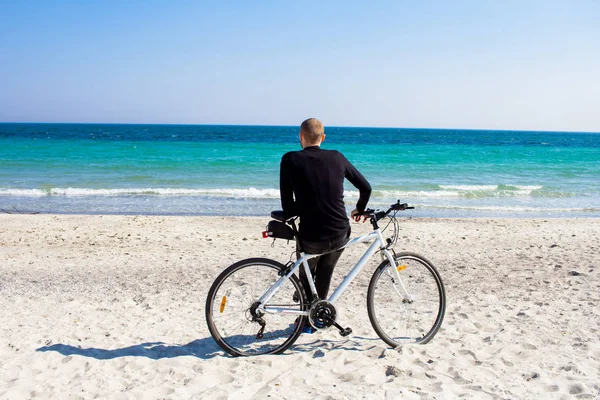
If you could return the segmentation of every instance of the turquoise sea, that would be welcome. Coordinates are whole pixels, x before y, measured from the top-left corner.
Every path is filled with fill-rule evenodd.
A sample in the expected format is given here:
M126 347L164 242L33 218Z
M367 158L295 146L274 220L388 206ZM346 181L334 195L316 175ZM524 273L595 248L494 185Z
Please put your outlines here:
M272 126L143 125L93 124L34 124L0 123L0 209L7 212L215 215L267 215L271 210L280 208L278 184L279 162L285 152L299 149L298 127ZM407 216L464 217L496 216L525 217L600 217L600 133L372 128L327 127L324 148L341 150L374 186L370 207L385 207L398 199L416 206ZM345 197L348 208L352 208L357 198L357 191L348 184Z

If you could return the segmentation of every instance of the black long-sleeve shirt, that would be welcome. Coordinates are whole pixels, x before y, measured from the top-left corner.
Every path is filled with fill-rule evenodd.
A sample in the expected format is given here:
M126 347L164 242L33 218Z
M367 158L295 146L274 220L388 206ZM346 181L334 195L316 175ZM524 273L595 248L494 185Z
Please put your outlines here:
M344 178L348 179L361 193L356 207L359 212L363 212L371 195L371 186L363 176L340 152L333 150L324 150L317 146L309 146L300 151L287 152L282 158L280 168L280 190L282 207L286 217L298 215L300 219L300 225L299 230L301 238L312 241L321 241L335 238L344 234L350 226L343 199L343 188Z

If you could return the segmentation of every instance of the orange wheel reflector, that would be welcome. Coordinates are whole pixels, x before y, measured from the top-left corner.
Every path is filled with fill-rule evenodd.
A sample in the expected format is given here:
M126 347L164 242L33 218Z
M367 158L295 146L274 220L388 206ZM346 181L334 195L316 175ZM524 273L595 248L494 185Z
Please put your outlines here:
M224 295L223 297L220 304L220 313L223 313L224 311L227 299L226 295L225 297Z

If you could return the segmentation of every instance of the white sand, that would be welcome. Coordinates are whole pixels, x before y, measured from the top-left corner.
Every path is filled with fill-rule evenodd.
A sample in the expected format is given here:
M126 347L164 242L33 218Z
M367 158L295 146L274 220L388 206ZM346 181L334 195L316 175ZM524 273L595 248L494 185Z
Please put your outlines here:
M294 245L259 238L268 218L0 215L0 399L56 398L266 398L275 399L310 398L438 398L600 398L600 219L491 219L451 220L414 219L402 222L401 241L396 249L419 252L436 264L446 284L448 305L443 327L430 344L390 350L371 329L366 311L366 287L378 259L365 269L338 303L339 322L354 329L352 336L343 338L333 329L302 337L284 355L241 358L226 356L210 337L204 317L204 303L209 286L220 271L238 259L259 256L287 261ZM364 246L345 253L337 267L334 284L343 277ZM355 234L366 230L369 224L354 226Z

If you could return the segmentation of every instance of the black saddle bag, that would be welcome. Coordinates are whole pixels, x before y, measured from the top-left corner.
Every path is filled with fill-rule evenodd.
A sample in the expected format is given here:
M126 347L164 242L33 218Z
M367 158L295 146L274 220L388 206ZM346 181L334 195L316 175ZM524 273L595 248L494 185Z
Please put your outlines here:
M288 225L282 222L275 220L271 220L268 224L265 232L268 237L283 239L288 240L295 240L294 233L293 229Z

